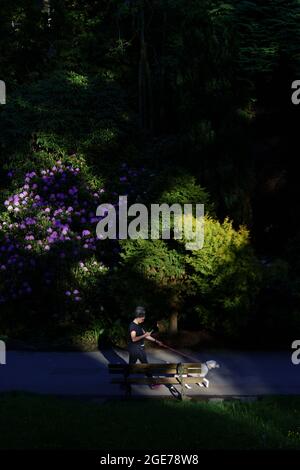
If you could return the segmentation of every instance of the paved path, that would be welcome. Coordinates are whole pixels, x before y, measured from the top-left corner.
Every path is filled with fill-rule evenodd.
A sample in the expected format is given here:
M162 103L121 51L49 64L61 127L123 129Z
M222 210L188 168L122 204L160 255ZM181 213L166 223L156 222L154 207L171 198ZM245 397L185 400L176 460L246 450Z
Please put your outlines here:
M110 384L110 378L107 368L108 362L117 363L128 359L127 352L116 349L95 352L39 352L7 351L6 365L0 365L0 392L20 390L31 392L63 395L109 396L122 396L122 392L118 385ZM216 359L222 367L209 373L210 386L207 390L194 385L190 395L215 396L245 396L275 394L300 394L300 366L292 365L291 356L288 352L268 352L219 351L207 353L191 353L198 360ZM184 362L180 356L165 350L151 349L148 353L149 362ZM170 396L170 392L167 387L163 386L153 391L146 386L133 386L133 394L137 396Z

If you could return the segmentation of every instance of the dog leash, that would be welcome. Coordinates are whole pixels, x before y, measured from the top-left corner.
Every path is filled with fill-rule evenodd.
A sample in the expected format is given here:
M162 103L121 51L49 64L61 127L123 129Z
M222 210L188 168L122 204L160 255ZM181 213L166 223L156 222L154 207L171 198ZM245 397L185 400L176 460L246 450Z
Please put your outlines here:
M162 342L162 346L167 349L190 360L195 363L202 362L198 360L197 360L194 358L179 351L177 351L177 350L170 347L163 343Z

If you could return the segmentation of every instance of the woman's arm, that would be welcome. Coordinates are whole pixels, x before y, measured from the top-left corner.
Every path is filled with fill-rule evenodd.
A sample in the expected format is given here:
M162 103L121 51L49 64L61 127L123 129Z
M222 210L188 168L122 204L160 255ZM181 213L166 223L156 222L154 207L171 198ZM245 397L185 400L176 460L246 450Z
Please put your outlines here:
M160 346L164 345L158 340L157 340L150 335L152 334L150 334L146 337L145 337L146 339L156 343Z
M132 330L134 331L131 331L131 336L132 342L136 342L141 340L148 337L149 334L150 336L150 333L148 332L144 333L143 335L139 336L136 335L136 331Z

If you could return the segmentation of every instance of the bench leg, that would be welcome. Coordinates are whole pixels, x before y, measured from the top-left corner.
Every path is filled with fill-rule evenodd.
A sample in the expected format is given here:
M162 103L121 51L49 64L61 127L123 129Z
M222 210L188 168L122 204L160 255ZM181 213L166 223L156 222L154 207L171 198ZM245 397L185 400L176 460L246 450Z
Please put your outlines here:
M128 398L132 397L131 396L131 392L132 392L131 388L131 384L129 383L128 382L128 374L125 373L124 376L125 392L125 396Z
M209 380L205 378L203 380L203 384L207 389L209 386Z
M184 401L190 400L190 396L189 398L186 394L186 389L185 391L186 385L183 380L181 383L181 400ZM191 388L190 386L189 388Z

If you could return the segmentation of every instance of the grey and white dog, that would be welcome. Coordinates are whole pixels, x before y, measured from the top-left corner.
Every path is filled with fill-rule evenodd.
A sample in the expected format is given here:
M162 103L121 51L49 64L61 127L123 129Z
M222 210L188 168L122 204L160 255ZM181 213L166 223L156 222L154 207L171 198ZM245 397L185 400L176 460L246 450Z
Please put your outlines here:
M199 385L199 387L203 387L203 386L207 388L209 387L209 381L206 377L206 376L210 370L215 368L219 368L221 366L214 360L210 360L203 363L201 363L201 373L191 373L187 375L190 377L196 377L202 378L202 381L197 382L197 385ZM189 384L185 384L186 389L190 389L192 388Z

